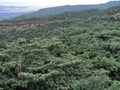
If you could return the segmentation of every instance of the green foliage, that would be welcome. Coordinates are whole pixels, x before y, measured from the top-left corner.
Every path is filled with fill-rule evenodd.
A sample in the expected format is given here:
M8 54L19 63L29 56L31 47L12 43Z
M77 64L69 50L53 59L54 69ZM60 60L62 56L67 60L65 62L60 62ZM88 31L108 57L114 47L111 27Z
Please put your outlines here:
M107 88L111 83L111 79L110 81L109 77L106 76L104 72L105 71L100 70L102 71L96 71L93 75L86 79L82 79L79 81L75 82L74 90L105 90L105 88Z
M104 11L94 10L89 10L78 12L71 12L52 16L44 17L27 17L30 19L20 18L20 19L4 21L0 22L0 81L0 89L3 90L62 90L120 90L120 23L119 18L114 15L119 14L119 9L117 6L116 9L112 8Z

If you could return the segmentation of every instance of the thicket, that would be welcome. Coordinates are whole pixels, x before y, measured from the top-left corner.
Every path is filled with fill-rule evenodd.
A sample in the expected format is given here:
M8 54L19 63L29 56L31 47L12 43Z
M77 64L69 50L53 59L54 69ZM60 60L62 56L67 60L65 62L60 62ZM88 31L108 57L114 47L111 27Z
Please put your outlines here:
M120 13L113 10L119 11L120 8L117 7L116 9L112 8L105 12L104 13L105 15L100 16L88 17L84 19L80 19L70 21L58 22L51 23L42 25L38 24L30 25L28 24L20 26L17 24L5 27L0 26L0 90L120 90L120 25L120 21L119 17L114 18L116 14ZM3 21L4 23L8 23L8 21ZM77 17L81 13L77 13ZM15 23L11 19L11 23ZM51 15L51 20L53 18ZM62 17L63 16L57 16Z

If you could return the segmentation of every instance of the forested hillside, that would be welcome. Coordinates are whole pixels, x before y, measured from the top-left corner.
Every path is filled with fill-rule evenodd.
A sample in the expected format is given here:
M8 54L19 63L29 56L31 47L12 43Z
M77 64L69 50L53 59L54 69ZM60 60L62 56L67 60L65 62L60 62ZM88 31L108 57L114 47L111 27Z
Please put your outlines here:
M3 90L120 90L120 6L114 7L104 10L93 9L76 12L68 12L56 15L47 16L41 17L18 17L11 20L5 20L0 22L0 89Z

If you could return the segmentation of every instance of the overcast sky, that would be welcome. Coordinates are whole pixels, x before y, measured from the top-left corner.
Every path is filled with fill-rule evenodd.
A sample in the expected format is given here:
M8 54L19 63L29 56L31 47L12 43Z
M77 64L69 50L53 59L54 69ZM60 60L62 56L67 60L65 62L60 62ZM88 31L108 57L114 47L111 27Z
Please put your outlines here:
M74 5L78 4L76 5L81 4L97 4L104 3L112 0L0 0L0 5L4 5L9 6L7 5L12 6L10 5L15 6L36 6L47 7L54 6L69 5Z

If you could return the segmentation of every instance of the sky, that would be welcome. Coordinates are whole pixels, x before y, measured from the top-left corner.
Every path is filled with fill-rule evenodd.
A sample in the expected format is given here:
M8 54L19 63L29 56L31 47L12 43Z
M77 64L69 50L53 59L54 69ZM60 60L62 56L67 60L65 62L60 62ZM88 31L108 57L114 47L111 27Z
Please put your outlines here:
M60 6L63 5L73 5L88 4L96 4L105 3L109 1L112 1L110 0L0 0L0 5L13 6L38 6L42 8L43 7Z
M4 8L4 10L2 11L9 12L24 12L28 11L28 12L32 11L36 11L43 8L52 7L58 6L69 5L81 5L85 4L83 5L94 4L98 4L105 3L110 1L112 0L0 0L0 5L7 6L28 6L28 7L23 9L19 8ZM117 1L119 0L115 0Z

